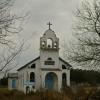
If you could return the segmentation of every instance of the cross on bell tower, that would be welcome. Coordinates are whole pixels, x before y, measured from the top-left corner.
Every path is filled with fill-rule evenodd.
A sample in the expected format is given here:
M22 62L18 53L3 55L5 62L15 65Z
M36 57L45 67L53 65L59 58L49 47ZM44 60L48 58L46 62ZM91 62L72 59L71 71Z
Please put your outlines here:
M50 26L52 25L50 22L46 24L49 26L49 29L51 29Z

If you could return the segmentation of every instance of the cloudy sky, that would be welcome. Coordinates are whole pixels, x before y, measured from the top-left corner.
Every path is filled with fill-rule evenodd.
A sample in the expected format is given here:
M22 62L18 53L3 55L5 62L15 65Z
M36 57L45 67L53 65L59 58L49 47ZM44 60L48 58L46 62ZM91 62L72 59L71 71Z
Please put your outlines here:
M73 19L75 11L79 4L81 0L16 0L14 5L12 11L19 16L21 16L28 15L25 18L24 22L22 23L22 27L23 29L21 33L20 32L20 37L25 41L28 47L27 51L21 55L21 57L19 61L21 64L22 65L38 56L39 54L39 40L40 38L43 34L48 28L48 26L46 25L49 21L53 24L51 28L55 31L56 35L60 38L60 50L62 50L62 48L61 48L65 41L68 44L72 37L72 29ZM60 51L60 55L62 56L62 54Z

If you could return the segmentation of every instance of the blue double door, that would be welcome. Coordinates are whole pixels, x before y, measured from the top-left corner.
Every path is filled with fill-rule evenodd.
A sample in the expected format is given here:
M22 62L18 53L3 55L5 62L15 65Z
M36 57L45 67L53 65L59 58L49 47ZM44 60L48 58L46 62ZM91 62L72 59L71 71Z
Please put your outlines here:
M45 80L45 87L50 90L55 90L57 88L57 84L58 80L57 82L57 77L54 73L50 73L46 75Z

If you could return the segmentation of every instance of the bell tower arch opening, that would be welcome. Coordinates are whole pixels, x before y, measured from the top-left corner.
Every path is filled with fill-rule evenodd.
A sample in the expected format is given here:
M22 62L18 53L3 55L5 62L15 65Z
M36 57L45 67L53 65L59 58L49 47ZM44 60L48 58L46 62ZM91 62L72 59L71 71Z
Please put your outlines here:
M55 32L50 28L48 30L45 31L44 35L40 38L40 49L42 49L42 50L47 50L50 49L50 50L54 50L55 51L56 50L56 51L59 51L59 38L57 38ZM49 26L50 27L50 26Z
M47 46L48 48L52 48L53 47L53 43L52 39L48 38L47 41Z

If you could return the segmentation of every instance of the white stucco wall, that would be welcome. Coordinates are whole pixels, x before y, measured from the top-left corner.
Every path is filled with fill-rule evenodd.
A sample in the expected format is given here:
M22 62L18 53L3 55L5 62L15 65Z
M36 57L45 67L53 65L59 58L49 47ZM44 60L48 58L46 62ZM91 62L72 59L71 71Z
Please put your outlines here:
M30 73L33 72L35 73L35 88L38 89L40 88L41 84L41 76L40 63L40 59L39 59L35 61L30 64L29 65L18 72L18 89L22 91L24 91L22 90L26 91L26 86L28 86L24 83L26 82L28 82L26 81L30 82ZM35 68L31 68L32 63L33 64L36 64L36 67Z
M56 51L47 51L41 50L40 52L40 56L41 68L58 68L59 66L59 53ZM53 58L51 59L56 62L55 63L54 65L45 65L44 63L48 58Z
M35 61L30 64L29 65L18 72L18 89L25 92L26 90L26 86L28 85L23 84L27 81L30 81L30 73L33 72L35 73L35 89L38 90L41 88L44 88L45 90L45 78L48 73L52 72L56 74L58 78L58 91L60 91L62 87L62 74L65 73L66 73L67 79L66 80L67 86L70 86L70 71L71 70L67 69L62 69L62 65L65 65L68 69L69 65L68 68L67 66L65 63L59 60L58 61L58 65L60 65L55 68L59 67L58 68L58 71L57 69L56 71L54 66L52 66L52 71L50 70L42 70L41 67L40 59L39 59ZM32 64L36 64L36 68L34 69L30 67ZM45 66L45 68L50 68L51 64L50 66L48 65L49 66ZM54 71L53 69L54 67Z
M60 60L59 59L60 70L61 68L62 70L62 74L65 73L66 73L67 78L66 76L67 80L66 78L67 83L66 81L68 87L69 85L70 87L70 66L69 66L65 63ZM62 68L62 65L65 65L66 67L66 69L63 69Z

